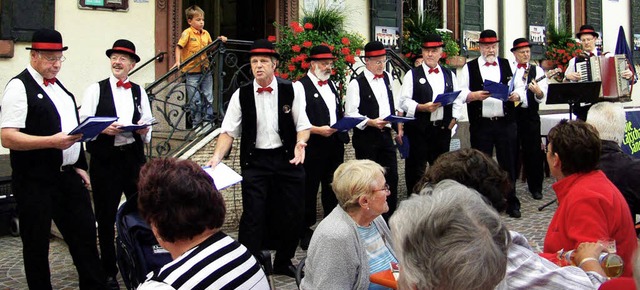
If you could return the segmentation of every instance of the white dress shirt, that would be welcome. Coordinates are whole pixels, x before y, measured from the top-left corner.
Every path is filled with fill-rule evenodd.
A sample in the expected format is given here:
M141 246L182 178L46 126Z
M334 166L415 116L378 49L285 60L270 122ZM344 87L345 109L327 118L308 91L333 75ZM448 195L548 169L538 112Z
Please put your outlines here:
M140 87L141 94L140 107L134 108L132 89L127 89L117 86L118 80L112 74L109 78L109 82L111 89L117 117L119 123L126 125L130 125L134 112L136 108L140 114L140 121L144 123L148 122L153 118L148 97L144 88ZM84 93L83 102L80 112L80 119L83 120L91 116L95 116L97 107L100 99L100 88L98 83L94 83L87 88ZM132 132L124 132L115 136L114 141L114 146L120 146L130 144L135 142ZM150 142L151 138L151 126L150 129L146 135L141 139L146 143ZM124 82L129 82L128 77Z
M503 107L503 103L501 100L490 97L482 101L482 117L504 117ZM484 57L480 56L478 59L479 69L483 80L490 80L496 82L500 82L501 76L499 59L496 57L497 66L485 66L486 61ZM467 94L470 92L469 87L469 77L468 64L465 65L458 76L458 83L461 89L463 89L464 96L463 100L466 100Z
M402 110L406 112L406 117L414 117L418 103L413 98L413 74L411 69L404 75L399 103ZM439 65L436 66L439 72L437 73L429 73L429 67L424 63L422 63L421 67L424 71L426 76L426 83L427 81L433 90L432 101L435 99L438 94L444 93L445 86L444 73ZM461 98L463 94L459 94L453 104L452 113L452 118L460 119L463 100ZM431 113L430 117L430 121L435 121L442 120L444 115L444 108L441 106ZM456 91L460 90L455 73L452 72L452 77L453 91ZM422 83L422 79L418 81Z
M278 111L282 108L278 108L278 86L275 76L270 85L273 90L271 93L267 92L257 93L257 89L261 87L254 78L253 85L253 90L256 107L256 116L257 120L256 129L257 134L256 139L256 148L261 149L272 149L281 147L283 145L279 136ZM240 88L231 97L225 116L221 126L221 133L228 133L232 138L237 138L241 136L242 113L240 105L239 94ZM305 111L304 91L294 85L294 97L291 111L297 132L310 129L311 125Z
M307 74L313 84L320 94L320 96L313 95L316 97L322 97L328 109L330 118L329 127L337 122L336 109L337 105L335 96L333 92L328 84L322 86L318 85L319 79L309 71ZM305 104L304 103L304 108L306 108L306 93L303 86L301 82L297 82L293 83L294 89L302 92L301 96L303 96L302 100ZM328 82L332 82L329 79Z
M527 80L523 80L525 69L523 68L518 68L517 64L513 64L512 68L514 80L514 91L520 96L521 108L529 108L528 100L526 94L528 90L528 85ZM548 88L548 80L546 77L537 82L537 83L542 92L543 97L539 99L534 97L537 103L542 103L546 97L547 92ZM540 66L536 66L536 78L540 78L545 74L543 70ZM531 64L527 64L527 68L531 68Z
M384 118L392 114L396 112L391 112L387 90L387 87L384 81L384 78L378 78L374 80L374 75L366 68L363 73L372 90L378 104L379 110L379 118ZM366 124L369 118L359 113L360 99L360 93L358 81L356 79L352 79L348 85L345 101L345 116L354 117L363 117L366 119L356 126L356 127L362 130L366 127ZM383 72L385 74L391 79L387 73ZM399 107L396 105L394 99L394 106ZM385 125L390 128L390 124Z
M16 128L21 129L25 128L28 109L26 90L25 86L22 81L16 78L11 80L7 85L3 94L0 127L5 128ZM61 122L61 132L71 132L78 124L76 117L76 108L72 98L56 83L45 86L43 83L43 78L35 69L28 65L27 69L30 74L45 92L56 108ZM63 156L62 166L75 164L79 157L81 147L81 143L77 142L69 148L62 150ZM42 100L45 96L38 95Z

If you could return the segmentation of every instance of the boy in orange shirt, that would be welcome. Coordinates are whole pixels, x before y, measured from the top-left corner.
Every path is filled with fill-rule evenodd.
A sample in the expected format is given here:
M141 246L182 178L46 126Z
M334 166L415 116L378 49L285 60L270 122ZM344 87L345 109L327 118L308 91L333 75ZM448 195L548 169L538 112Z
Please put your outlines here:
M209 62L207 58L207 54L202 54L199 59L195 59L190 63L182 68L182 72L186 73L186 81L187 95L190 105L191 124L195 127L199 125L205 118L211 121L213 114L212 106L213 98L212 90L213 82L211 73L209 70ZM181 60L185 60L191 56L197 53L211 43L212 39L209 33L204 28L204 12L198 5L193 5L185 10L187 23L191 26L183 31L177 44L175 52L176 60L174 67L180 67ZM202 109L205 105L202 101L200 94L203 94L210 105L206 109L206 118ZM228 39L224 36L219 37L224 43Z

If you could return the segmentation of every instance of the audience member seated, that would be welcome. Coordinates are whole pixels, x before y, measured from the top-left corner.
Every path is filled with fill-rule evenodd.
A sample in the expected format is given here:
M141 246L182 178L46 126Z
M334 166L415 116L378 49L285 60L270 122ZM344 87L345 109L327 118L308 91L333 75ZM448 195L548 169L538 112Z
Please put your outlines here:
M350 160L340 165L334 173L333 178L332 188L336 195L339 204L329 215L320 222L313 235L307 253L305 269L305 276L300 284L300 289L383 289L369 282L369 276L376 272L389 269L390 262L397 262L388 226L381 215L390 209L386 200L390 192L384 176L385 170L378 164L369 160Z
M455 181L447 180L439 183L432 189L427 189L425 195L416 195L402 202L390 220L391 230L398 255L400 273L398 283L399 289L494 289L505 277L507 265L507 250L511 241L509 233L499 214L485 203L480 195ZM503 283L498 289L507 289Z
M580 121L569 121L564 120L550 130L548 137L547 159L551 173L558 181L552 185L558 200L558 207L549 225L544 242L543 256L553 262L557 262L557 252L563 249L567 250L576 248L581 242L592 242L604 239L614 240L617 247L617 254L621 256L625 264L622 276L632 276L632 256L637 247L637 242L633 222L629 214L630 210L625 199L616 187L597 166L600 159L601 145L597 130L591 125Z
M226 211L223 198L213 184L212 178L198 165L191 160L165 159L160 158L152 160L142 168L138 185L139 191L138 205L141 215L150 225L160 245L171 253L173 261L160 269L149 274L146 280L137 290L157 289L270 289L265 274L256 260L245 247L221 231Z
M640 213L640 177L640 159L635 158L623 152L620 146L624 139L626 120L626 115L621 104L608 102L601 102L593 105L589 110L587 118L587 123L591 124L598 130L602 146L599 167L611 181L620 191L626 200L631 212L632 220L636 222L636 214Z
M572 266L560 267L536 254L526 238L518 232L510 231L513 242L509 245L507 271L504 283L510 289L595 289L606 279L598 264L584 263L582 269ZM442 155L429 167L422 180L423 193L428 193L432 184L436 184L442 180L451 179L478 191L484 197L486 202L499 212L503 211L505 207L504 195L509 189L507 173L501 169L496 161L476 149L460 149ZM576 265L580 263L584 257L598 257L601 250L589 248L590 252L585 252L586 247L576 259Z

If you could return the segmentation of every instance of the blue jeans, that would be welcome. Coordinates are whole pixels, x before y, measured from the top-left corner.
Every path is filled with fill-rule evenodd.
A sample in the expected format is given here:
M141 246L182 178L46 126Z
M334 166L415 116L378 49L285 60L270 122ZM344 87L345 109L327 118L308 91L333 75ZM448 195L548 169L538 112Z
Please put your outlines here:
M199 125L204 120L213 120L213 110L212 106L213 100L213 79L211 73L209 72L204 74L199 73L186 75L186 80L187 98L189 105L189 109L193 126ZM206 97L206 102L203 101L201 93ZM206 109L206 117L205 114L205 107Z

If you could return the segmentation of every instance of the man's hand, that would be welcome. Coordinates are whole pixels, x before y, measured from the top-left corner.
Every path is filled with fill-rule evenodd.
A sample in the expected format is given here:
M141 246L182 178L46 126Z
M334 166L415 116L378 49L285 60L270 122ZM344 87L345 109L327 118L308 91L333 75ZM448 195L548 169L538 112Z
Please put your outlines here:
M433 113L443 104L439 103L427 102L429 103L422 104L418 104L418 111L423 112L428 112Z
M148 126L141 129L136 130L135 132L140 135L143 136L144 136L149 132L150 128L150 126ZM139 121L138 124L145 124L145 122L141 121Z
M482 91L477 91L471 92L467 95L467 99L466 102L477 101L482 101L486 99L491 96L491 93L489 91L481 90Z
M515 92L514 92L508 97L508 101L515 102L519 102L521 101L521 97Z
M621 75L624 79L629 80L633 77L633 74L631 70L629 69L627 69L623 71L622 70Z
M324 126L323 126L315 128L314 133L320 135L324 137L328 137L332 135L333 133L337 132L337 129L331 128L330 126L326 125Z
M579 81L581 78L581 74L578 72L574 72L566 74L565 73L565 78L572 81Z
M382 130L389 122L379 118L375 119L368 119L367 122L367 126L372 127L378 128L378 129Z
M74 169L76 172L81 178L85 186L88 190L91 190L91 185L89 176L86 171L80 168L74 167Z
M305 148L307 145L307 143L303 141L298 141L295 146L294 151L294 158L290 160L290 164L298 165L299 164L303 164L305 159Z
M69 134L62 132L60 132L56 134L51 136L52 140L51 145L52 148L63 150L67 149L73 145L81 139L82 139L82 134L68 135Z
M457 123L457 119L453 118L452 119L448 127L449 130L453 130L452 129Z
M227 41L227 37L222 35L217 38L219 39L223 42L226 42Z
M124 124L116 122L113 123L102 131L101 133L104 134L112 136L114 136L123 132L122 130L117 127L125 126L124 125Z

